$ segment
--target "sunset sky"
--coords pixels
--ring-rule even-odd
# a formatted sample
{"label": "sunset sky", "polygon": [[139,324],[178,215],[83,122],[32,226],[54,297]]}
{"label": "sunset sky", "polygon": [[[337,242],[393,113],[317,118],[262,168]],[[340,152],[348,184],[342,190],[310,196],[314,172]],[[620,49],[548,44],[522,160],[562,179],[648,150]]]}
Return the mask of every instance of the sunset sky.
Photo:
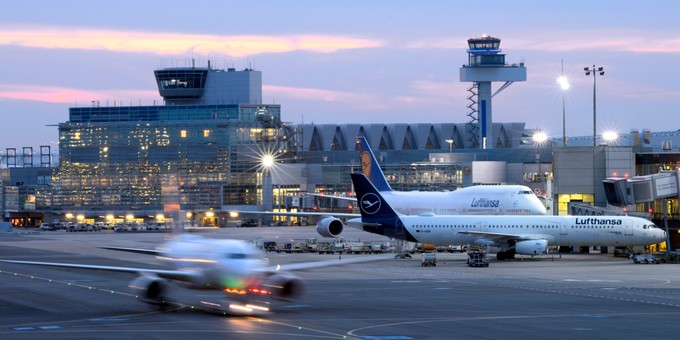
{"label": "sunset sky", "polygon": [[160,101],[152,70],[172,66],[190,66],[192,57],[199,66],[210,60],[214,68],[251,67],[263,72],[263,102],[282,104],[282,120],[294,123],[467,123],[467,83],[459,83],[459,69],[467,60],[467,38],[487,34],[499,37],[508,63],[525,62],[528,81],[514,84],[493,98],[494,122],[526,122],[528,128],[543,128],[552,136],[562,136],[562,93],[555,79],[560,75],[562,59],[571,87],[566,94],[567,136],[592,135],[593,77],[584,75],[583,67],[595,65],[605,67],[605,75],[597,78],[598,130],[613,129],[625,134],[632,129],[659,131],[680,130],[680,24],[680,2],[670,1],[337,1],[60,1],[4,2],[0,11],[0,148],[48,145],[55,147],[58,136],[56,124],[68,121],[68,107],[91,105],[94,100],[103,105],[150,105]]}

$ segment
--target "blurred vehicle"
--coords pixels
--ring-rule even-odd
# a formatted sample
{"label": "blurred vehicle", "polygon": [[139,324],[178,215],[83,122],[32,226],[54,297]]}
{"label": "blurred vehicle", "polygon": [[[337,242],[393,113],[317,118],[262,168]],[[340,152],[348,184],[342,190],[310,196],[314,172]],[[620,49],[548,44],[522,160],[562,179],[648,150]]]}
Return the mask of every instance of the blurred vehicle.
{"label": "blurred vehicle", "polygon": [[244,227],[255,227],[259,226],[259,223],[255,220],[249,220],[244,222],[239,226]]}
{"label": "blurred vehicle", "polygon": [[425,253],[421,254],[421,266],[436,266],[437,264],[436,253]]}
{"label": "blurred vehicle", "polygon": [[54,225],[47,223],[42,223],[39,228],[44,231],[52,231],[56,230],[56,227]]}
{"label": "blurred vehicle", "polygon": [[655,256],[656,255],[650,254],[636,254],[638,255],[634,255],[632,259],[634,263],[638,264],[642,263],[647,264],[653,263],[656,264],[661,263],[660,259]]}
{"label": "blurred vehicle", "polygon": [[89,231],[101,231],[101,225],[95,224],[87,224],[87,226],[86,230]]}

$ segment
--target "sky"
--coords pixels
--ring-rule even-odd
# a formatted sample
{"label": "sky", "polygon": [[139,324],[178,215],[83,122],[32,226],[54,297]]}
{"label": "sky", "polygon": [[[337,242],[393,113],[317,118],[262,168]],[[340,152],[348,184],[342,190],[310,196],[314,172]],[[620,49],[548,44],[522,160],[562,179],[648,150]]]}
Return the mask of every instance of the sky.
{"label": "sky", "polygon": [[[567,136],[587,136],[593,133],[593,78],[582,71],[585,66],[605,67],[605,75],[596,77],[598,134],[608,129],[627,134],[631,130],[671,131],[680,129],[680,27],[680,2],[655,0],[551,1],[265,1],[110,1],[3,1],[0,14],[0,149],[58,145],[58,124],[68,121],[69,107],[99,105],[152,105],[161,101],[152,71],[164,67],[189,66],[193,58],[198,65],[206,65],[209,59],[215,68],[253,68],[263,72],[263,103],[282,105],[282,121],[294,123],[338,124],[355,123],[468,123],[468,83],[459,82],[459,68],[467,62],[467,39],[485,34],[501,38],[501,47],[508,63],[526,63],[527,82],[516,82],[493,98],[493,122],[526,122],[526,127],[545,130],[551,138],[562,136],[562,95],[565,103]],[[556,80],[563,66],[571,88],[563,93]],[[493,83],[494,92],[502,83]]]}

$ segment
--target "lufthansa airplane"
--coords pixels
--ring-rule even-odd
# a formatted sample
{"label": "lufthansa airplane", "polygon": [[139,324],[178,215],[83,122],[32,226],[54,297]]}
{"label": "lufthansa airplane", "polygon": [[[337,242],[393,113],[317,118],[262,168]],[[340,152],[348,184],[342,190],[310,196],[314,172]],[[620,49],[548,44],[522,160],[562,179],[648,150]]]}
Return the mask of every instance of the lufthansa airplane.
{"label": "lufthansa airplane", "polygon": [[[453,191],[396,191],[391,188],[374,155],[365,137],[361,136],[356,139],[363,173],[369,178],[371,182],[397,212],[408,215],[427,213],[455,215],[483,214],[488,215],[546,215],[546,209],[530,188],[519,185],[473,186]],[[316,227],[317,232],[324,237],[339,237],[343,230],[344,224],[341,218],[357,218],[360,214],[342,213],[293,212],[255,212],[241,211],[238,213],[278,216],[322,216]],[[356,198],[316,195],[325,197],[349,200],[356,202]]]}
{"label": "lufthansa airplane", "polygon": [[648,220],[636,217],[624,216],[509,216],[487,215],[437,215],[433,214],[411,215],[403,215],[395,211],[387,199],[369,181],[365,174],[351,174],[358,199],[361,218],[347,220],[347,225],[369,232],[407,241],[437,245],[464,244],[473,244],[493,246],[502,248],[497,254],[498,261],[513,257],[517,254],[530,255],[546,254],[548,246],[559,245],[620,246],[640,246],[664,242],[667,234]]}
{"label": "lufthansa airplane", "polygon": [[374,256],[349,258],[271,266],[261,250],[246,241],[225,239],[212,239],[194,235],[181,235],[178,239],[169,241],[157,250],[113,247],[104,247],[108,249],[153,255],[175,268],[171,270],[64,263],[6,260],[0,262],[33,265],[50,266],[131,273],[137,276],[129,283],[130,290],[144,302],[162,307],[167,305],[173,296],[173,291],[179,288],[222,291],[219,300],[207,303],[204,308],[230,314],[261,314],[270,310],[270,304],[275,300],[292,301],[298,299],[304,292],[306,284],[300,277],[294,275],[291,271],[388,259],[384,256]]}

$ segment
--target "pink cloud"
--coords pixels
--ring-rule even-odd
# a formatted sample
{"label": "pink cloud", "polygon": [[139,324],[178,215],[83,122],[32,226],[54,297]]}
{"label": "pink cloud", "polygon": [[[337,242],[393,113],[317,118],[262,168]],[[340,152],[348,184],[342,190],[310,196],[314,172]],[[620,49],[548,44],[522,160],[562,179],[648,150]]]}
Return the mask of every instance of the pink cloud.
{"label": "pink cloud", "polygon": [[122,52],[136,52],[168,55],[185,54],[189,52],[204,54],[222,54],[240,57],[263,53],[277,53],[301,50],[324,53],[346,49],[378,47],[382,45],[380,41],[342,36],[305,35],[295,36],[258,36],[250,35],[230,36],[132,31],[101,30],[85,28],[39,27],[37,28],[0,28],[0,45],[12,45],[42,48],[66,49],[103,50]]}
{"label": "pink cloud", "polygon": [[0,84],[0,98],[19,100],[34,101],[53,103],[89,103],[93,101],[108,101],[115,102],[123,100],[125,105],[128,101],[132,100],[132,103],[136,104],[141,100],[149,101],[160,97],[156,91],[138,90],[119,90],[101,91],[101,92],[67,88],[44,86],[18,85],[8,84]]}

